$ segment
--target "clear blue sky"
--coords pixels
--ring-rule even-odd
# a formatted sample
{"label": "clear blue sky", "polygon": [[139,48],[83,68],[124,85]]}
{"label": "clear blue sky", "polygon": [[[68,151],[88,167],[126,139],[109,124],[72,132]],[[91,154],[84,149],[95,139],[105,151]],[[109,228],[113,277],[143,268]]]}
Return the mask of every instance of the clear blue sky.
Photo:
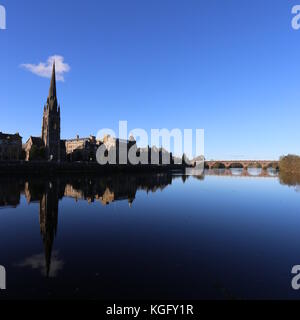
{"label": "clear blue sky", "polygon": [[62,137],[87,136],[107,127],[117,130],[118,120],[128,120],[130,129],[140,127],[149,130],[153,128],[205,128],[206,158],[222,159],[241,158],[272,159],[288,153],[300,153],[300,32],[291,28],[291,8],[300,1],[282,0],[95,0],[78,1],[58,0],[0,0],[7,10],[7,31],[0,30],[0,132],[19,132],[26,139],[31,135],[41,135],[42,110],[48,94],[49,79],[37,76],[20,67],[24,63],[36,64],[47,61],[48,57],[56,54],[62,56],[72,69],[65,76],[65,82],[58,82],[58,96],[62,110]]}

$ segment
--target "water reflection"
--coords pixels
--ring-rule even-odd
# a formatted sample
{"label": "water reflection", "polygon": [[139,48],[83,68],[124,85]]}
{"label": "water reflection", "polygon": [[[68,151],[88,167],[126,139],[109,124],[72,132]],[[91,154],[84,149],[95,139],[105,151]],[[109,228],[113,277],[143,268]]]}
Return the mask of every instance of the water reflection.
{"label": "water reflection", "polygon": [[2,179],[0,183],[0,209],[4,207],[17,207],[20,203],[20,197],[22,188],[22,184],[21,182],[20,184],[18,180],[13,180],[6,178],[8,179]]}
{"label": "water reflection", "polygon": [[210,176],[214,175],[219,176],[224,176],[243,177],[267,177],[265,178],[277,177],[279,172],[275,169],[271,168],[266,169],[258,168],[234,168],[226,169],[222,168],[224,169],[210,169],[205,171],[205,175],[209,175]]}
{"label": "water reflection", "polygon": [[249,175],[256,176],[260,176],[262,174],[263,170],[262,168],[248,168],[248,171]]}
{"label": "water reflection", "polygon": [[278,176],[279,171],[277,171],[279,170],[271,167],[270,167],[266,169],[268,170],[267,171],[269,175],[274,177],[277,176]]}
{"label": "water reflection", "polygon": [[[63,262],[59,260],[57,251],[52,255],[53,245],[57,233],[58,221],[59,201],[63,198],[71,198],[77,201],[84,200],[90,203],[97,201],[106,206],[116,201],[127,200],[130,208],[132,206],[138,190],[142,190],[148,193],[164,190],[168,185],[172,184],[172,175],[168,174],[159,174],[155,175],[119,175],[95,178],[96,177],[54,177],[46,180],[35,178],[27,180],[17,179],[0,179],[0,209],[6,207],[17,207],[20,203],[20,196],[24,194],[28,204],[33,203],[39,203],[39,219],[40,229],[44,250],[44,256],[42,260],[42,255],[34,255],[17,264],[18,267],[30,267],[34,269],[41,269],[42,274],[44,274],[48,277],[55,277],[59,269],[63,267]],[[190,176],[182,176],[182,181],[185,182]]]}
{"label": "water reflection", "polygon": [[[54,244],[60,241],[56,237],[58,228],[59,214],[59,202],[64,198],[91,203],[95,202],[102,206],[108,206],[117,201],[127,201],[129,207],[134,206],[138,191],[142,191],[147,193],[165,190],[169,186],[177,179],[185,184],[178,194],[174,194],[173,198],[165,192],[165,204],[151,207],[151,217],[147,220],[150,225],[157,208],[170,212],[174,210],[174,214],[167,224],[173,224],[173,218],[176,222],[176,208],[179,212],[186,210],[187,221],[180,220],[180,224],[169,244],[166,238],[164,245],[168,245],[173,249],[172,239],[178,239],[178,235],[182,234],[180,239],[184,244],[184,239],[189,239],[189,231],[185,232],[185,228],[192,229],[193,225],[190,221],[198,221],[199,216],[203,220],[196,226],[201,229],[201,225],[210,226],[204,218],[206,213],[208,221],[213,213],[224,210],[223,203],[230,200],[229,188],[221,189],[226,193],[214,193],[217,187],[214,183],[215,179],[204,181],[205,176],[196,176],[163,174],[153,175],[120,175],[101,177],[80,176],[76,177],[52,177],[48,179],[33,178],[27,179],[0,179],[0,209],[6,207],[16,207],[20,205],[22,195],[28,203],[37,203],[39,210],[39,224],[44,253],[32,255],[32,251],[14,261],[16,267],[38,270],[43,276],[53,278],[66,269],[67,265],[61,257],[59,251],[54,249]],[[258,175],[250,175],[249,170],[239,169],[222,169],[205,171],[206,176],[219,175],[217,176],[234,177],[228,180],[233,181],[233,188],[240,190],[240,186],[235,184],[239,177],[248,177],[251,182],[250,186],[256,182],[266,181],[266,187],[272,180],[277,181],[275,177],[279,172],[270,170],[261,170]],[[178,247],[174,251],[175,270],[180,269],[185,260],[190,258],[194,261],[194,254],[196,249],[198,259],[201,255],[200,251],[205,249],[204,241],[199,241],[199,245],[192,238],[186,250],[182,250],[182,258],[177,261]],[[279,178],[281,183],[294,186],[299,190],[300,178],[295,175],[280,173]],[[233,203],[241,196],[244,202],[248,199],[246,193],[233,193],[239,196],[233,198]],[[139,233],[138,228],[133,227],[122,239],[130,239],[131,232]],[[172,207],[172,201],[176,202],[176,206],[180,206],[180,203],[175,201],[183,195],[184,203],[181,207]],[[190,220],[191,212],[193,212],[191,202],[195,207],[197,220]],[[205,236],[207,230],[203,227],[202,233],[196,230],[194,234],[201,238]],[[221,208],[217,207],[217,202],[214,198],[216,194],[223,200]],[[132,257],[141,253],[138,240]],[[156,229],[149,228],[149,233],[162,227],[164,222],[160,220]],[[115,258],[109,255],[112,261],[109,270],[117,265]],[[200,191],[197,187],[205,185],[211,193],[204,188]],[[146,202],[143,208],[139,210],[146,210],[150,203]],[[233,205],[227,210],[227,215],[231,215]],[[106,243],[106,234],[102,239],[99,243]],[[212,233],[214,238],[223,234]],[[93,237],[97,236],[99,232],[94,230]],[[86,230],[88,236],[92,226]],[[223,179],[219,179],[222,187]],[[205,255],[209,255],[209,247]],[[144,246],[149,250],[148,243]],[[93,248],[93,238],[90,243]],[[187,223],[183,228],[182,222]],[[253,216],[254,209],[249,216]],[[131,249],[128,245],[129,255]],[[200,197],[202,202],[197,202]],[[198,209],[203,205],[203,210]],[[146,239],[151,239],[148,234]],[[112,236],[109,241],[114,241]],[[192,268],[192,263],[187,267]],[[161,257],[165,257],[164,251]],[[94,220],[89,223],[94,224]],[[118,231],[115,236],[117,239]]]}
{"label": "water reflection", "polygon": [[242,168],[231,168],[230,170],[232,175],[237,176],[241,176],[243,173],[244,169]]}
{"label": "water reflection", "polygon": [[280,172],[279,175],[279,179],[281,184],[292,186],[296,187],[296,190],[298,190],[300,185],[300,174],[297,174],[289,172]]}
{"label": "water reflection", "polygon": [[54,252],[50,255],[48,260],[47,261],[47,256],[45,261],[45,257],[44,253],[31,256],[18,263],[14,264],[15,267],[24,268],[30,268],[34,270],[40,270],[40,272],[43,276],[47,277],[54,278],[58,275],[59,271],[63,269],[64,264],[63,260],[59,257],[59,252],[57,251],[52,251]]}

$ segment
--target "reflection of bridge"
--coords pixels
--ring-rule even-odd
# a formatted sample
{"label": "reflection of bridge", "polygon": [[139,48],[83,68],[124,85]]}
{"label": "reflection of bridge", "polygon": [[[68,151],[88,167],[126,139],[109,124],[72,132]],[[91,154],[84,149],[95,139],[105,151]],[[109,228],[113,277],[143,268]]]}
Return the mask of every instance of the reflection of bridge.
{"label": "reflection of bridge", "polygon": [[245,168],[241,168],[240,171],[235,172],[233,169],[213,169],[207,170],[205,171],[205,175],[210,176],[227,176],[240,178],[243,177],[251,177],[256,178],[254,177],[265,178],[272,178],[277,177],[277,174],[272,174],[266,169],[259,169],[261,170],[256,173],[258,174],[252,174]]}
{"label": "reflection of bridge", "polygon": [[205,162],[205,166],[210,169],[217,168],[227,168],[225,169],[234,168],[242,168],[246,169],[250,167],[259,167],[265,169],[273,166],[278,167],[279,163],[278,161],[264,160],[226,160],[224,161],[207,161]]}

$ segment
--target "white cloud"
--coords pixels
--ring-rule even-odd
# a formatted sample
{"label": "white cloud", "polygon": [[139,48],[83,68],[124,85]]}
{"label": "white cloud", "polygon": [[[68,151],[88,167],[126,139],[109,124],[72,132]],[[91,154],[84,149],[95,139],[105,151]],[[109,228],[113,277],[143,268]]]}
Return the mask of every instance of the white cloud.
{"label": "white cloud", "polygon": [[58,81],[64,81],[64,74],[68,73],[69,72],[71,68],[70,67],[67,63],[64,63],[64,57],[59,55],[53,55],[48,58],[46,63],[41,62],[38,64],[21,64],[21,67],[29,71],[38,76],[47,78],[51,78],[52,73],[52,69],[54,61],[55,61],[56,69],[56,76]]}

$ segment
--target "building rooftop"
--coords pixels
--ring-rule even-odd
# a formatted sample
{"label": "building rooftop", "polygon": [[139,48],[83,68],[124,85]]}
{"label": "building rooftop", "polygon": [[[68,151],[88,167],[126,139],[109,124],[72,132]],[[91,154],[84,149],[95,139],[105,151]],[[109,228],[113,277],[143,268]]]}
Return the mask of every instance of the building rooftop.
{"label": "building rooftop", "polygon": [[13,134],[9,134],[0,132],[0,140],[6,140],[7,142],[14,141],[21,141],[19,140],[23,138],[18,134],[20,133]]}
{"label": "building rooftop", "polygon": [[31,136],[26,143],[30,140],[32,140],[32,143],[37,146],[39,147],[43,146],[43,143],[41,137],[33,137]]}

